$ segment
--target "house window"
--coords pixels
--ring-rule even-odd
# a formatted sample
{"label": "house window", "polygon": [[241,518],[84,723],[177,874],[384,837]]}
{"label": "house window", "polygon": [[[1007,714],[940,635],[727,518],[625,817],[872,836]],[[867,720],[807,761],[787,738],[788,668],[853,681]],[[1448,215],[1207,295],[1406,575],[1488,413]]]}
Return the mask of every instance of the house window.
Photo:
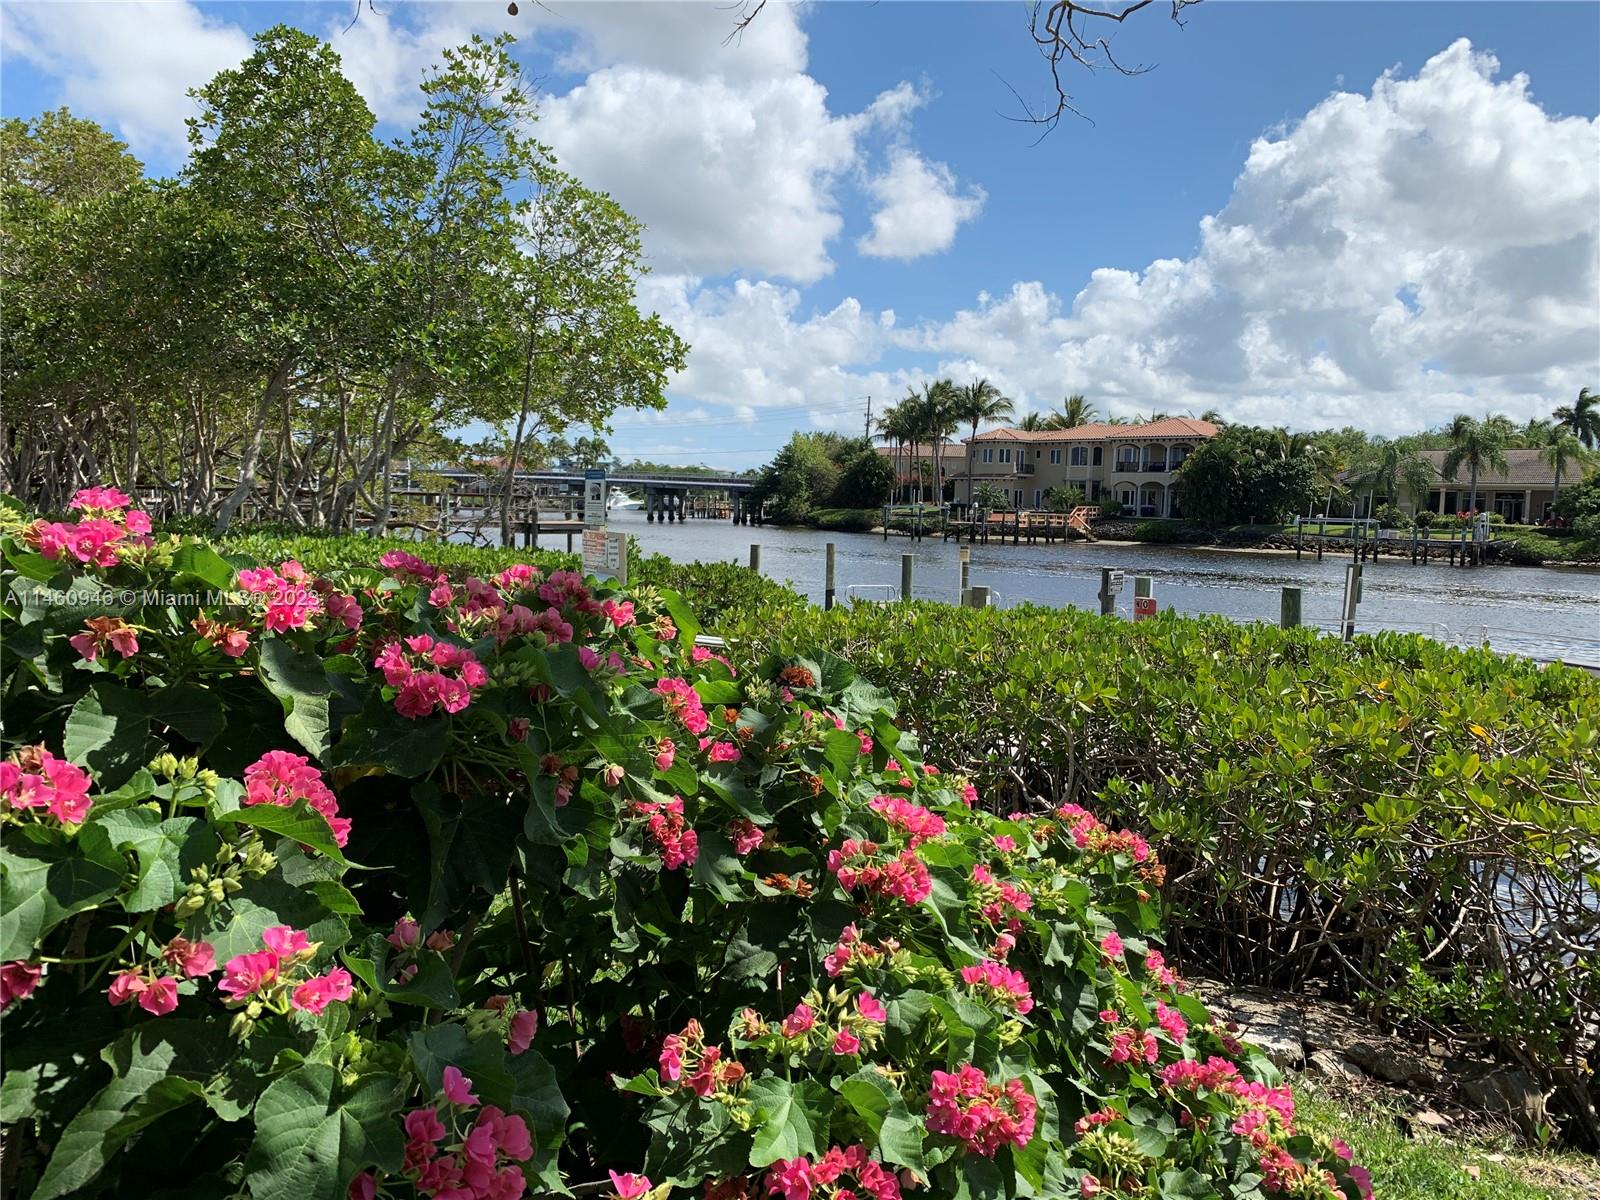
{"label": "house window", "polygon": [[1060,465],[1061,461],[1061,449],[1052,449],[1050,452],[1050,463],[1053,465]]}
{"label": "house window", "polygon": [[1011,460],[1011,452],[1009,448],[1001,448],[999,451],[999,462],[1008,464]]}
{"label": "house window", "polygon": [[1088,447],[1072,447],[1070,461],[1072,466],[1083,466],[1088,464]]}
{"label": "house window", "polygon": [[984,447],[982,454],[982,461],[985,463],[993,463],[993,447]]}
{"label": "house window", "polygon": [[1043,450],[1035,450],[1035,457],[1036,461],[1043,458]]}
{"label": "house window", "polygon": [[1023,504],[1024,494],[1021,489],[1015,489],[1013,495],[1013,507],[1020,510]]}
{"label": "house window", "polygon": [[1095,446],[1092,450],[1092,466],[1103,466],[1103,447],[1099,446]]}
{"label": "house window", "polygon": [[1037,509],[1041,507],[1041,500],[1042,494],[1041,489],[1037,488],[1033,490],[1033,508]]}

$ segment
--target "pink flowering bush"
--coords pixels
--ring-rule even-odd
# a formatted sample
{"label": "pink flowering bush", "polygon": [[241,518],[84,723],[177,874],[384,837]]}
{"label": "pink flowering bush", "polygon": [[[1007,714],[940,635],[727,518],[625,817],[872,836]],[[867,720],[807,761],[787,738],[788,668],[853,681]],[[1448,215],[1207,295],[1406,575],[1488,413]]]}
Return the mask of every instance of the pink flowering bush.
{"label": "pink flowering bush", "polygon": [[[695,612],[672,592],[615,586],[525,562],[468,574],[399,550],[319,573],[308,556],[232,562],[199,540],[152,539],[113,494],[85,498],[85,516],[122,530],[82,558],[18,517],[0,539],[0,583],[18,603],[0,610],[7,734],[0,761],[0,976],[8,1153],[19,1197],[148,1196],[165,1189],[273,1200],[507,1200],[593,1182],[625,1200],[908,1200],[917,1196],[1163,1195],[1180,1178],[1192,1193],[1360,1199],[1367,1183],[1345,1149],[1306,1134],[1269,1063],[1215,1024],[1159,949],[1161,866],[1145,841],[1079,810],[985,813],[969,780],[935,767],[880,694],[839,658],[697,653]],[[62,598],[85,573],[116,593],[176,597],[176,602],[88,611]]]}

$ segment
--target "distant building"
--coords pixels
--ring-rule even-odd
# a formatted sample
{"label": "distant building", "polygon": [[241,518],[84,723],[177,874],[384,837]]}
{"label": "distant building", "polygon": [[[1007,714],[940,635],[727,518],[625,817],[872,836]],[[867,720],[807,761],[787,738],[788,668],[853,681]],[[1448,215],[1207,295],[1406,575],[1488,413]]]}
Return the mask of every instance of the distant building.
{"label": "distant building", "polygon": [[1045,507],[1044,497],[1055,486],[1080,489],[1089,505],[1116,499],[1128,512],[1147,517],[1182,516],[1182,487],[1175,473],[1198,444],[1218,434],[1220,426],[1194,418],[1165,418],[1140,425],[1088,424],[1069,429],[1030,431],[1007,428],[994,429],[964,440],[965,455],[951,447],[952,470],[945,478],[955,500],[966,500],[966,482],[970,474],[974,489],[988,483],[1006,491],[1014,508],[1038,510]]}
{"label": "distant building", "polygon": [[[1543,451],[1532,447],[1503,450],[1509,469],[1505,472],[1480,470],[1477,483],[1479,511],[1499,512],[1508,523],[1540,523],[1549,515],[1555,494],[1555,475],[1553,467],[1543,458]],[[1446,450],[1432,450],[1419,453],[1433,468],[1436,481],[1428,496],[1427,508],[1435,513],[1454,514],[1469,508],[1472,487],[1470,468],[1463,464],[1457,469],[1455,480],[1446,480],[1441,472]],[[1563,486],[1577,483],[1582,477],[1582,468],[1570,463],[1563,475]],[[1407,494],[1399,504],[1408,511],[1415,511],[1415,501]]]}

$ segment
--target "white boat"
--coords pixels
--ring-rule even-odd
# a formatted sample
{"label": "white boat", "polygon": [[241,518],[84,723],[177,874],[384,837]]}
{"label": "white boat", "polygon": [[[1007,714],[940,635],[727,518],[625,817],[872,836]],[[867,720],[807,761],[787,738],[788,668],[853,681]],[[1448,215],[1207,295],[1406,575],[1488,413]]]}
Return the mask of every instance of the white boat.
{"label": "white boat", "polygon": [[643,502],[619,490],[611,490],[608,495],[607,510],[635,510],[643,507]]}

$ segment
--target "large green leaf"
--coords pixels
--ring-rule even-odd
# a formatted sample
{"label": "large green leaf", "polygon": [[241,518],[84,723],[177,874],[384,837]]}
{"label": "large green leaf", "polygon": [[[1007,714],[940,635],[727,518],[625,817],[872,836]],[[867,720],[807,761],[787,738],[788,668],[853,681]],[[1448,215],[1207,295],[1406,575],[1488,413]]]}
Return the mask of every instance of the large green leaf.
{"label": "large green leaf", "polygon": [[749,1156],[749,1165],[764,1168],[775,1161],[801,1155],[816,1157],[826,1150],[833,1097],[826,1087],[813,1080],[793,1081],[770,1077],[754,1080],[747,1091],[747,1097],[755,1109],[755,1137]]}
{"label": "large green leaf", "polygon": [[330,702],[331,686],[323,660],[313,652],[300,649],[284,638],[269,638],[261,643],[260,658],[262,680],[283,705],[285,730],[312,755],[321,761],[328,755],[331,745]]}
{"label": "large green leaf", "polygon": [[246,1160],[247,1179],[253,1200],[344,1200],[351,1177],[363,1169],[375,1166],[390,1172],[400,1168],[403,1145],[399,1114],[403,1098],[400,1077],[389,1073],[360,1077],[347,1088],[335,1067],[309,1062],[275,1082],[262,1095],[255,1109],[256,1135]]}
{"label": "large green leaf", "polygon": [[215,590],[230,590],[234,582],[234,570],[230,564],[208,546],[197,542],[191,542],[180,547],[173,555],[172,565],[175,572],[189,575]]}
{"label": "large green leaf", "polygon": [[130,852],[136,856],[135,885],[120,898],[128,912],[147,912],[171,904],[186,886],[194,868],[211,862],[221,842],[206,823],[194,817],[177,817],[163,820],[159,812],[150,807],[129,807],[100,815],[93,813],[78,837],[87,854],[104,861],[107,852],[115,856]]}
{"label": "large green leaf", "polygon": [[226,720],[220,697],[211,689],[188,683],[161,689],[150,696],[148,712],[154,720],[169,727],[203,750],[224,730]]}
{"label": "large green leaf", "polygon": [[448,723],[446,718],[436,716],[414,721],[402,716],[375,691],[363,710],[343,723],[339,738],[334,741],[325,761],[331,766],[380,766],[391,773],[407,778],[418,778],[426,775],[438,765],[446,748]]}
{"label": "large green leaf", "polygon": [[876,1139],[881,1156],[885,1162],[920,1169],[923,1165],[923,1129],[919,1120],[911,1115],[898,1089],[880,1070],[869,1066],[837,1085],[840,1095],[861,1116]]}
{"label": "large green leaf", "polygon": [[61,921],[110,897],[123,882],[122,863],[94,861],[65,846],[36,846],[23,853],[24,842],[14,837],[4,850],[0,850],[0,960],[32,959],[36,944]]}
{"label": "large green leaf", "polygon": [[66,720],[64,742],[66,756],[74,763],[92,768],[102,788],[113,788],[121,784],[159,752],[160,746],[150,734],[148,711],[149,697],[140,691],[102,679],[79,699]]}
{"label": "large green leaf", "polygon": [[416,962],[417,972],[411,979],[403,982],[391,982],[393,971],[389,962],[392,950],[383,934],[374,933],[363,942],[359,954],[346,954],[344,960],[349,969],[371,989],[394,1001],[447,1010],[457,1007],[460,1001],[454,978],[446,961],[438,954],[425,950],[418,955]]}
{"label": "large green leaf", "polygon": [[465,903],[475,890],[497,895],[506,884],[523,815],[503,800],[490,795],[476,797],[468,804],[454,794],[444,794],[430,784],[413,785],[412,795],[427,831],[430,847],[431,869],[425,908],[419,917],[425,927],[432,927]]}
{"label": "large green leaf", "polygon": [[302,802],[291,808],[267,804],[239,808],[220,815],[218,822],[245,825],[274,833],[313,849],[339,864],[348,865],[327,821],[322,815]]}
{"label": "large green leaf", "polygon": [[34,1200],[48,1200],[71,1193],[93,1182],[131,1136],[171,1110],[197,1099],[205,1099],[224,1120],[238,1120],[247,1110],[237,1102],[236,1090],[258,1074],[254,1066],[230,1079],[229,1068],[238,1054],[238,1043],[228,1035],[223,1022],[174,1019],[139,1024],[106,1049],[103,1056],[113,1069],[114,1077],[65,1127],[36,1192]]}

